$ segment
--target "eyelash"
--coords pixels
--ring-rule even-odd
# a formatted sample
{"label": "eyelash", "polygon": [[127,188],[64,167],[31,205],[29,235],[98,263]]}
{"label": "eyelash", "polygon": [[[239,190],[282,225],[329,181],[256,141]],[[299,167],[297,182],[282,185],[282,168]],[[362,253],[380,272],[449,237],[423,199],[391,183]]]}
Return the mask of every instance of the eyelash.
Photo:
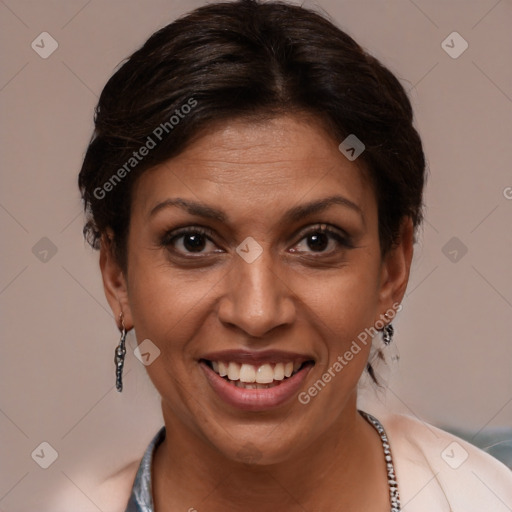
{"label": "eyelash", "polygon": [[[214,243],[212,239],[215,235],[211,229],[198,226],[191,226],[166,233],[161,240],[161,246],[168,248],[174,244],[179,239],[189,234],[195,234],[203,236],[213,243]],[[349,236],[341,234],[339,231],[329,227],[325,224],[321,224],[313,227],[305,231],[300,234],[301,237],[295,246],[310,235],[321,233],[329,236],[337,242],[341,246],[346,249],[350,249],[355,247],[352,242]],[[325,255],[332,255],[334,251],[322,251],[315,253],[320,256]],[[198,256],[184,256],[190,258],[192,257],[197,258],[205,255],[204,253],[195,253],[200,255]],[[181,255],[184,253],[175,252]],[[187,254],[194,254],[192,251]]]}

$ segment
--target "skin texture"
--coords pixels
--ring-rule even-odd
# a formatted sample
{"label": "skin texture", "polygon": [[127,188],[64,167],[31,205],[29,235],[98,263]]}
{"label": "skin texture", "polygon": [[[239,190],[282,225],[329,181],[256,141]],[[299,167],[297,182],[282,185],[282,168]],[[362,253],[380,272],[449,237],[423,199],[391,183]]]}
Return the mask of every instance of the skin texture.
{"label": "skin texture", "polygon": [[[156,510],[236,510],[253,511],[346,510],[389,511],[389,497],[381,443],[376,431],[356,412],[356,386],[368,360],[369,344],[306,406],[295,398],[274,409],[260,412],[238,410],[224,403],[212,389],[197,361],[207,352],[231,349],[275,349],[308,354],[316,361],[300,391],[307,390],[349,348],[353,340],[402,299],[408,281],[413,242],[412,222],[404,218],[399,245],[382,258],[380,250],[376,198],[361,163],[348,161],[338,149],[338,144],[314,118],[287,115],[262,122],[235,120],[218,124],[202,132],[180,155],[142,175],[134,187],[128,243],[128,264],[125,272],[118,266],[105,236],[102,244],[100,261],[106,296],[117,319],[122,311],[126,328],[134,327],[138,342],[149,338],[162,352],[147,370],[161,397],[167,437],[155,454],[153,488]],[[289,208],[338,194],[356,204],[360,211],[338,204],[290,223],[282,217]],[[153,216],[149,213],[159,202],[178,197],[203,203],[226,212],[226,222],[204,218],[172,206],[160,208]],[[199,227],[211,229],[199,253],[191,251],[190,238],[182,237],[171,243],[167,234],[181,227]],[[349,247],[328,236],[320,250],[311,237],[323,223],[348,234]],[[261,256],[249,265],[235,250],[250,235],[263,249]],[[255,460],[249,463],[240,455],[250,452]]]}

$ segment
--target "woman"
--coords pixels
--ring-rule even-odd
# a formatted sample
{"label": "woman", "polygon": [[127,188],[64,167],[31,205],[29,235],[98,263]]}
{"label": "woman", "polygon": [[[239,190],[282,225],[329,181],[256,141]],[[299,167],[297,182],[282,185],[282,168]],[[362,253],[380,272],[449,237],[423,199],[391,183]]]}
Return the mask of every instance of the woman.
{"label": "woman", "polygon": [[412,124],[411,104],[397,79],[347,35],[320,16],[303,8],[280,3],[245,0],[206,5],[157,32],[115,73],[102,92],[96,114],[94,134],[78,179],[88,215],[85,233],[100,253],[100,263],[106,295],[122,335],[115,352],[117,389],[121,392],[126,332],[134,328],[139,346],[137,351],[161,397],[165,424],[138,463],[125,469],[107,484],[114,510],[139,511],[297,510],[428,511],[511,510],[512,478],[506,466],[454,436],[406,416],[392,415],[378,419],[356,408],[357,384],[366,369],[377,383],[378,379],[369,358],[371,349],[392,343],[392,321],[400,307],[409,277],[415,233],[421,222],[425,164],[421,141]]}

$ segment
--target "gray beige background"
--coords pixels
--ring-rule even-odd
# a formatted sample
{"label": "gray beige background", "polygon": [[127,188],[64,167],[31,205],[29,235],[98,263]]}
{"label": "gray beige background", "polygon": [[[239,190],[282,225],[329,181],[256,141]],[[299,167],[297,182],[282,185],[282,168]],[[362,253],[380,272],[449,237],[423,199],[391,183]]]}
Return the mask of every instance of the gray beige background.
{"label": "gray beige background", "polygon": [[[96,255],[83,243],[81,206],[76,185],[78,171],[92,128],[92,114],[100,91],[116,66],[154,31],[204,1],[36,0],[0,0],[1,74],[0,82],[2,169],[0,200],[2,247],[0,283],[1,330],[0,463],[0,509],[6,512],[73,512],[103,510],[94,482],[139,456],[161,423],[158,400],[141,364],[133,355],[135,340],[130,336],[124,392],[119,395],[114,388],[113,351],[119,336],[103,293]],[[410,93],[430,167],[425,228],[420,234],[404,308],[395,324],[400,363],[394,372],[386,395],[373,398],[367,409],[394,408],[438,425],[465,428],[475,433],[512,424],[511,322],[512,310],[512,64],[512,2],[508,0],[435,1],[431,0],[350,1],[320,0],[317,4],[351,35],[395,72]],[[45,471],[30,455],[44,441],[58,452],[58,459]],[[44,60],[30,45],[44,31],[57,41],[58,49]],[[455,30],[470,46],[457,58],[450,57],[441,44]],[[463,41],[447,39],[452,53],[460,50]],[[74,504],[66,509],[53,503],[58,498]],[[51,41],[44,36],[46,52]]]}

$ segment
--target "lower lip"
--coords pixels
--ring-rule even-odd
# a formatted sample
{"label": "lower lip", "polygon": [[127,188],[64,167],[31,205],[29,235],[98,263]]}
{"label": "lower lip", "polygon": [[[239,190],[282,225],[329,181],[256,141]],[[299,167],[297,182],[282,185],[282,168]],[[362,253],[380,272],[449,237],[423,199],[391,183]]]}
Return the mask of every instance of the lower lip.
{"label": "lower lip", "polygon": [[284,379],[281,383],[272,387],[263,389],[248,389],[240,388],[230,383],[216,373],[205,363],[201,360],[200,365],[207,378],[211,386],[221,399],[230,405],[241,410],[252,411],[262,411],[278,407],[288,401],[297,394],[303,382],[312,366],[308,365],[289,378]]}

